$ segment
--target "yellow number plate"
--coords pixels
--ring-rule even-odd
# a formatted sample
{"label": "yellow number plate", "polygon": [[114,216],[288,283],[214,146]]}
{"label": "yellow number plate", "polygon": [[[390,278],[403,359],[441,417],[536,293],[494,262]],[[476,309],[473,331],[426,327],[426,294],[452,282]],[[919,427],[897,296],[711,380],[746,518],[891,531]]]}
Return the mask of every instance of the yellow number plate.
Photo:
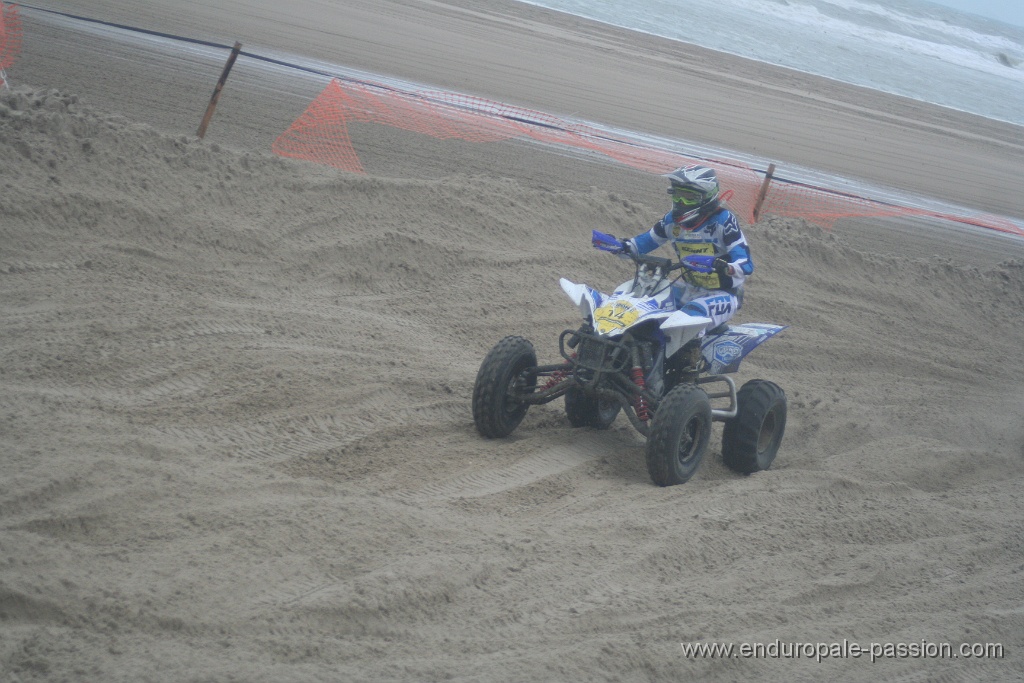
{"label": "yellow number plate", "polygon": [[597,331],[602,334],[606,334],[625,329],[635,323],[640,316],[640,312],[635,307],[628,303],[619,301],[596,309],[594,313],[594,320]]}

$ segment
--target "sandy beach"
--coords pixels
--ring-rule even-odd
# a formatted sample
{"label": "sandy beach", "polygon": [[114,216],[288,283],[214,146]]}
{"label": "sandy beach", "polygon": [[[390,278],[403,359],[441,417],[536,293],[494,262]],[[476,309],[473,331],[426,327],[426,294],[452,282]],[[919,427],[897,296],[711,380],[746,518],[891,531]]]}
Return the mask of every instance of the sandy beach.
{"label": "sandy beach", "polygon": [[[504,335],[523,335],[554,362],[559,332],[579,324],[559,276],[607,290],[631,275],[628,265],[590,248],[590,229],[631,236],[667,211],[663,179],[634,169],[525,142],[449,142],[373,123],[350,127],[365,176],[272,155],[269,147],[323,88],[326,80],[239,59],[205,140],[194,136],[225,56],[162,41],[113,39],[109,29],[23,8],[24,45],[0,102],[0,669],[2,681],[978,681],[1024,679],[1024,507],[1019,496],[1024,465],[1024,241],[920,220],[844,219],[831,230],[771,215],[745,228],[757,268],[737,320],[791,326],[745,360],[736,379],[771,378],[789,395],[789,426],[771,470],[741,477],[722,465],[719,425],[699,473],[682,487],[656,488],[646,473],[643,441],[621,416],[608,432],[570,428],[560,402],[533,409],[511,438],[485,441],[474,430],[469,401],[480,360]],[[283,56],[302,57],[648,134],[670,136],[851,177],[1017,219],[1024,218],[1021,128],[500,0],[179,2],[170,8],[137,0],[67,0],[36,7]],[[680,645],[815,645],[793,657],[689,657]],[[849,655],[858,646],[950,646],[947,657]],[[847,644],[821,659],[818,645]]]}

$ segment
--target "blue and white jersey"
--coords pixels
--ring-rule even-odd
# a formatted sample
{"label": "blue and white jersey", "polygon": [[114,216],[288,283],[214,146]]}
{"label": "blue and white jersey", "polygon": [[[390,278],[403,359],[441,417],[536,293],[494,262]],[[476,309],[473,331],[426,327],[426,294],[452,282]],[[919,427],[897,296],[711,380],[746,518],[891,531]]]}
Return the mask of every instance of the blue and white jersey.
{"label": "blue and white jersey", "polygon": [[693,284],[709,290],[725,290],[735,293],[754,269],[747,242],[733,213],[727,209],[721,208],[708,216],[703,223],[691,231],[675,220],[671,211],[655,224],[651,230],[637,236],[631,240],[640,254],[646,254],[671,241],[679,259],[694,254],[720,256],[734,266],[730,275],[691,273],[689,278]]}

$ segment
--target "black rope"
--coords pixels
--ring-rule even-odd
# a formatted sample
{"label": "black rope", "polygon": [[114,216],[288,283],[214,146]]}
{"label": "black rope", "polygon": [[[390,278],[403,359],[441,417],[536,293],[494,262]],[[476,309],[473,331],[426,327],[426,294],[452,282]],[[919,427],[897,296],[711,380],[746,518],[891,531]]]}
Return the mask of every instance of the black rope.
{"label": "black rope", "polygon": [[231,50],[233,46],[222,45],[218,43],[180,36],[116,23],[44,8],[19,3],[14,6],[18,6],[79,21],[107,26],[133,32],[202,45],[209,47],[222,48]]}

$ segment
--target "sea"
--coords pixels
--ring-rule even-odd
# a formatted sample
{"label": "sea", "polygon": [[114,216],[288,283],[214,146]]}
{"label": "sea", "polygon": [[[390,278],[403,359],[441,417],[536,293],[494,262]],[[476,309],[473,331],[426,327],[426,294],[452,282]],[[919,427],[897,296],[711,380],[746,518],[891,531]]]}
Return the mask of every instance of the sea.
{"label": "sea", "polygon": [[716,0],[707,3],[688,0],[522,0],[530,4],[661,37],[676,40],[865,87],[1024,126],[1024,28],[921,0]]}

